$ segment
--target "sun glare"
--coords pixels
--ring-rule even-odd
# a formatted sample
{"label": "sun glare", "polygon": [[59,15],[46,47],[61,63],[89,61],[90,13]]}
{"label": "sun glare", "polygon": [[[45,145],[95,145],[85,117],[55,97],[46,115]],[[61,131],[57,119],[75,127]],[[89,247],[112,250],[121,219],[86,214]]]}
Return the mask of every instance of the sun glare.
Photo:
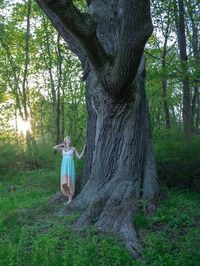
{"label": "sun glare", "polygon": [[29,120],[26,121],[18,117],[17,120],[17,121],[12,120],[10,124],[12,125],[10,126],[15,126],[15,129],[16,127],[18,132],[23,134],[25,135],[27,131],[31,131],[31,125]]}
{"label": "sun glare", "polygon": [[20,131],[25,135],[28,130],[30,131],[31,129],[30,121],[18,120],[18,130]]}

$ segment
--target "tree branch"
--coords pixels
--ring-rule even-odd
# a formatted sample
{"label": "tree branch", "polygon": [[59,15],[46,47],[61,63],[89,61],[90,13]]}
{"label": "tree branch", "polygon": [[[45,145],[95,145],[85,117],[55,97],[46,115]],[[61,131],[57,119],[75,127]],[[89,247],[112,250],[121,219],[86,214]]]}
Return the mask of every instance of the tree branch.
{"label": "tree branch", "polygon": [[113,93],[124,91],[125,87],[127,89],[134,79],[137,73],[143,53],[145,44],[152,33],[153,29],[150,12],[150,7],[149,0],[123,0],[122,7],[122,29],[120,39],[120,48],[115,58],[113,67],[111,70],[106,82],[109,87],[113,88]]}
{"label": "tree branch", "polygon": [[[92,19],[89,14],[82,13],[76,8],[71,0],[35,0],[41,8],[49,18],[57,30],[68,43],[68,39],[66,39],[66,29],[76,38],[81,45],[93,66],[98,70],[101,70],[109,59],[109,57],[101,45],[97,38],[96,33],[96,23]],[[75,40],[72,41],[75,43]]]}
{"label": "tree branch", "polygon": [[127,90],[130,90],[130,85],[133,81],[137,73],[146,43],[153,30],[150,13],[150,5],[149,0],[122,0],[121,8],[122,14],[122,28],[119,38],[119,49],[115,55],[113,56],[108,55],[102,46],[97,36],[97,26],[90,14],[80,12],[74,5],[72,0],[35,0],[50,19],[57,30],[69,44],[69,36],[75,46],[84,53],[85,57],[87,57],[98,73],[100,80],[110,95],[119,98],[123,95],[127,94]]}

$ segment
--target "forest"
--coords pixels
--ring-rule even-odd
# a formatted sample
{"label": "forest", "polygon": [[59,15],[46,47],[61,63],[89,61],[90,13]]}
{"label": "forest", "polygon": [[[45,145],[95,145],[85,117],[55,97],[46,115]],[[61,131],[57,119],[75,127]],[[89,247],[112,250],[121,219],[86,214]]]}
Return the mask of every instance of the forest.
{"label": "forest", "polygon": [[[109,0],[0,0],[0,265],[65,265],[69,266],[96,265],[114,266],[135,265],[169,266],[178,265],[200,266],[200,76],[200,0]],[[83,151],[80,160],[74,155],[75,169],[75,191],[72,202],[66,205],[66,197],[60,190],[60,178],[65,150],[71,147],[66,145],[66,135],[71,137],[71,145],[79,154]],[[62,152],[56,148],[60,143]]]}

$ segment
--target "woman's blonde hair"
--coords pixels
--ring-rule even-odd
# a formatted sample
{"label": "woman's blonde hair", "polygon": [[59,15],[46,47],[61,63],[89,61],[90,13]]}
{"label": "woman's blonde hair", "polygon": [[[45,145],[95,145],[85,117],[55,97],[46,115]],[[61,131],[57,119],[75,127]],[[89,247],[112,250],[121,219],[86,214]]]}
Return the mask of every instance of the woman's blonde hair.
{"label": "woman's blonde hair", "polygon": [[66,136],[64,139],[64,144],[67,139],[71,139],[70,136]]}

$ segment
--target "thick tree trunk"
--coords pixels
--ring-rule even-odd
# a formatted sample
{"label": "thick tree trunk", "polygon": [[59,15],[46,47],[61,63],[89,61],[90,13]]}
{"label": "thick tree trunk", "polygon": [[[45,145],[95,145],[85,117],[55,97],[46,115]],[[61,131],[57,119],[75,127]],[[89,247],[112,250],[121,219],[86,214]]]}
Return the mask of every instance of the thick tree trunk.
{"label": "thick tree trunk", "polygon": [[[141,253],[141,247],[133,223],[134,215],[137,211],[139,199],[146,200],[147,211],[151,212],[153,210],[158,190],[154,158],[153,156],[150,129],[150,122],[148,110],[148,105],[145,92],[145,71],[144,58],[142,58],[145,43],[152,32],[152,27],[149,9],[149,2],[145,0],[132,0],[127,3],[123,1],[112,0],[108,2],[96,0],[90,1],[89,14],[80,14],[71,1],[44,1],[36,0],[66,41],[75,49],[84,67],[84,76],[87,82],[87,90],[86,95],[88,115],[87,134],[87,150],[84,171],[84,185],[80,193],[66,209],[78,210],[82,213],[74,226],[78,228],[92,224],[104,232],[113,232],[118,234],[124,239],[127,248],[136,257]],[[84,49],[85,55],[80,48],[80,45]],[[72,35],[66,30],[70,31]]]}
{"label": "thick tree trunk", "polygon": [[82,182],[82,186],[85,185],[91,174],[93,158],[93,154],[95,149],[95,138],[96,126],[97,114],[95,111],[94,104],[92,96],[92,91],[90,90],[91,80],[91,74],[87,77],[86,84],[86,95],[87,113],[88,113],[87,120],[87,134],[86,139],[87,137],[87,149],[86,153],[87,155],[85,159],[83,174]]}
{"label": "thick tree trunk", "polygon": [[152,208],[158,189],[156,175],[155,164],[152,149],[148,108],[145,92],[145,87],[144,76],[139,75],[133,84],[133,89],[126,101],[121,103],[111,102],[105,91],[98,82],[98,79],[92,70],[87,82],[91,93],[89,99],[88,108],[89,112],[88,135],[87,144],[89,148],[86,159],[85,179],[86,183],[81,192],[73,202],[73,206],[84,211],[76,223],[76,228],[93,224],[102,231],[106,232],[111,231],[120,234],[126,243],[126,247],[136,256],[139,252],[140,247],[133,224],[134,214],[136,212],[138,199],[147,199],[147,208]]}

